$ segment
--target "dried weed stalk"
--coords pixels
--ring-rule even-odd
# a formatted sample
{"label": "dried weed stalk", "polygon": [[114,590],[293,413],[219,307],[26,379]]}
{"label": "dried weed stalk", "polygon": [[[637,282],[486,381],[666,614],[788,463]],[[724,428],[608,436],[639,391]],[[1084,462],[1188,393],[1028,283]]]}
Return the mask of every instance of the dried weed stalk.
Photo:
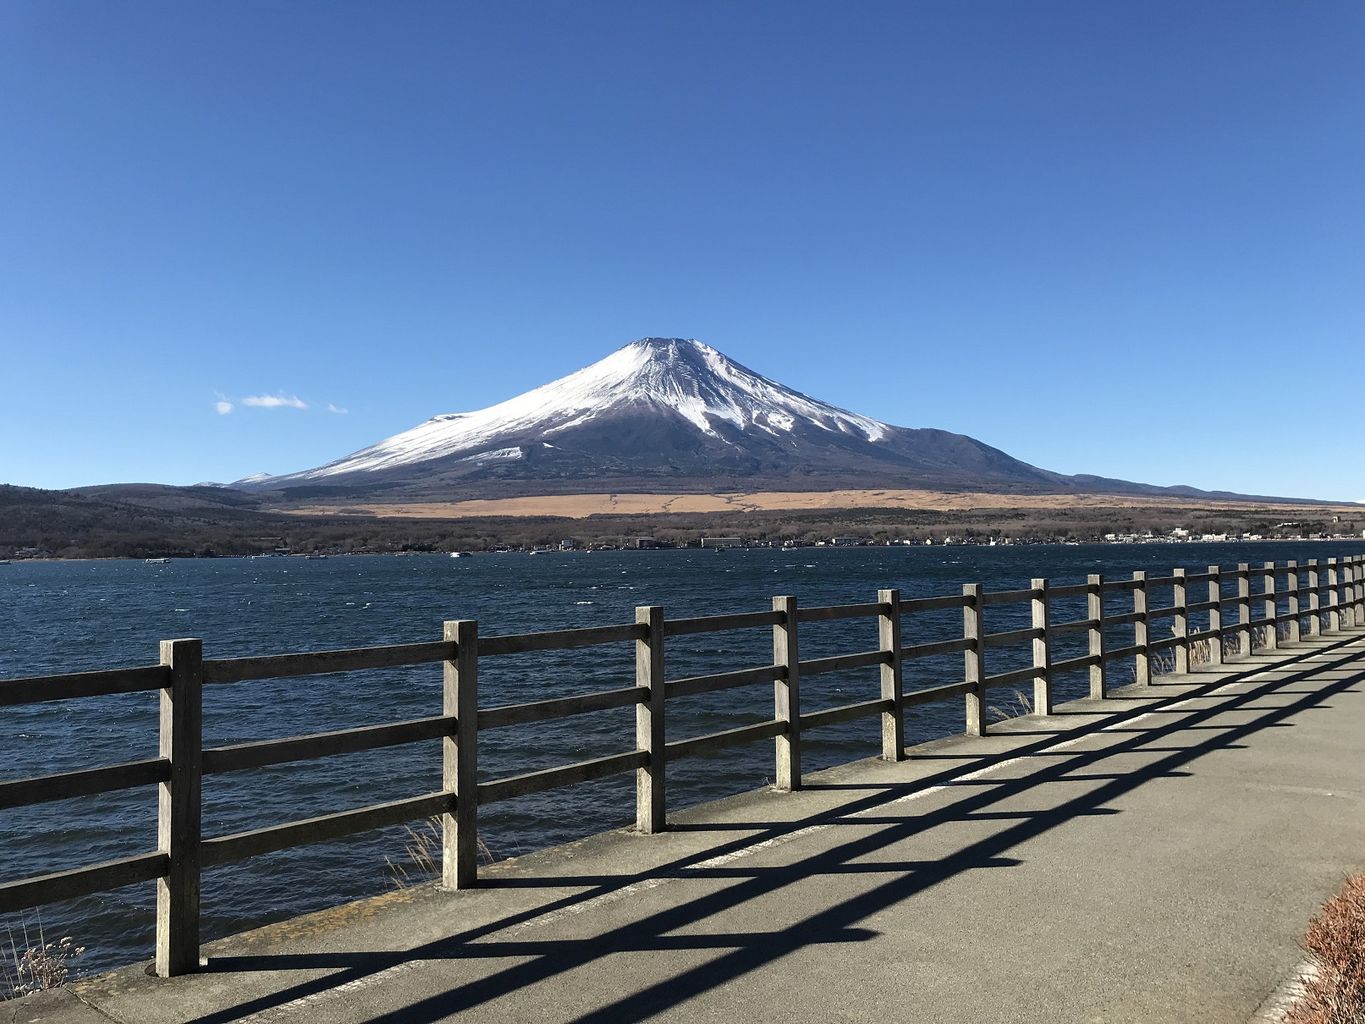
{"label": "dried weed stalk", "polygon": [[[421,824],[404,828],[407,838],[404,843],[402,856],[398,861],[386,856],[385,861],[389,884],[394,888],[399,889],[441,878],[441,855],[443,830],[441,815],[435,815],[424,820]],[[480,836],[477,842],[480,863],[491,864],[495,859],[494,854]]]}
{"label": "dried weed stalk", "polygon": [[1033,705],[1031,697],[1021,690],[1013,689],[1011,698],[999,705],[993,704],[987,706],[988,719],[992,721],[1001,722],[1009,719],[1026,716],[1033,714]]}
{"label": "dried weed stalk", "polygon": [[19,935],[7,926],[8,948],[0,965],[0,1000],[12,999],[59,987],[65,983],[72,971],[72,962],[86,952],[86,947],[78,946],[70,935],[54,941],[46,941],[40,916],[35,918],[36,940],[29,932],[29,921],[26,917],[21,919]]}

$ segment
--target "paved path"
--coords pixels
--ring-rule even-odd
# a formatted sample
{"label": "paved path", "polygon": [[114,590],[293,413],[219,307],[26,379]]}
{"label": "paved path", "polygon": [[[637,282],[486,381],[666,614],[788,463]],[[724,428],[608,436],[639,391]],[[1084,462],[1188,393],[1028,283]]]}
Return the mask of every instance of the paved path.
{"label": "paved path", "polygon": [[19,1007],[18,1021],[145,1024],[174,1021],[483,1022],[755,1021],[810,1022],[1189,1022],[1245,1024],[1301,960],[1295,941],[1307,919],[1347,874],[1365,866],[1365,637],[1334,636],[1096,702],[1070,703],[1049,719],[1017,719],[984,739],[957,738],[915,748],[906,763],[865,762],[817,775],[800,795],[752,794],[676,815],[676,828],[663,836],[607,835],[488,869],[486,888],[458,895],[417,888],[267,928],[210,946],[205,973],[165,982],[125,970]]}

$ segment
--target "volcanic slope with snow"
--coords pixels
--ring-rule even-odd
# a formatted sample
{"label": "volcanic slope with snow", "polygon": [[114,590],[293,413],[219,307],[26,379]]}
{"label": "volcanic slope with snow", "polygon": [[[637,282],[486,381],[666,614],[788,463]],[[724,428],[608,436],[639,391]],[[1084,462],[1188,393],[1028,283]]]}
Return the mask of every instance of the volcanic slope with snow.
{"label": "volcanic slope with snow", "polygon": [[[580,371],[483,410],[436,416],[409,430],[320,467],[280,476],[239,481],[237,487],[320,493],[442,499],[581,491],[708,491],[770,488],[818,490],[840,487],[887,487],[978,488],[1037,492],[1085,490],[1075,480],[1028,465],[969,437],[938,430],[896,427],[813,399],[740,365],[713,348],[696,340],[649,338],[633,342]],[[1115,481],[1101,482],[1148,493],[1159,489]]]}

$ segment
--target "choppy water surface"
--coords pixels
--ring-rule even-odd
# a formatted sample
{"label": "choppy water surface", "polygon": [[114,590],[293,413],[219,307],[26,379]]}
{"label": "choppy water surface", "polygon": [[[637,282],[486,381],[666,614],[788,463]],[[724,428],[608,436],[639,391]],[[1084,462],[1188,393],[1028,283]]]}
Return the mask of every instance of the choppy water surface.
{"label": "choppy water surface", "polygon": [[[1134,568],[1165,574],[1172,568],[1348,555],[1360,544],[1260,544],[1236,545],[821,549],[480,555],[458,560],[435,556],[132,562],[18,563],[0,567],[0,678],[155,663],[160,638],[201,636],[208,658],[438,639],[444,619],[477,618],[482,635],[630,622],[636,605],[660,603],[671,617],[766,609],[774,594],[795,593],[804,605],[871,601],[879,587],[899,587],[904,598],[956,593],[965,581],[1011,590],[1038,576],[1073,583],[1094,572],[1126,577]],[[441,711],[441,667],[426,666],[211,686],[205,690],[204,744],[212,746],[417,718]],[[203,834],[221,835],[439,789],[439,746],[430,742],[206,778]],[[253,859],[205,874],[204,929],[206,939],[381,891],[390,884],[385,858],[403,861],[404,830],[400,827]],[[135,694],[0,709],[4,724],[0,781],[156,756],[157,696]],[[0,812],[0,881],[148,851],[155,848],[156,796],[149,788]],[[494,854],[504,858],[632,822],[634,780],[625,776],[487,806],[480,811],[483,836]],[[632,749],[633,709],[623,709],[481,734],[480,777],[493,778]],[[485,660],[480,665],[481,706],[513,703],[634,683],[632,644]],[[47,936],[70,934],[90,948],[81,965],[86,972],[151,956],[154,892],[149,883],[41,908]],[[668,798],[674,808],[761,786],[773,777],[771,742],[669,765]],[[665,658],[670,679],[771,662],[768,630],[670,639]],[[771,689],[756,686],[669,702],[669,739],[708,733],[770,718]],[[806,733],[802,754],[807,771],[878,753],[880,724],[872,718]],[[875,619],[802,625],[803,659],[876,647]],[[877,669],[810,677],[802,683],[803,711],[877,697]],[[962,704],[956,701],[911,709],[906,724],[911,742],[961,731]],[[907,644],[960,636],[960,611],[906,618]],[[960,680],[961,655],[907,664],[907,689]],[[1023,606],[988,610],[990,632],[1028,625]],[[1028,664],[1022,649],[990,653],[990,673]],[[1079,673],[1057,684],[1062,698],[1084,693],[1086,680]],[[1083,637],[1071,637],[1056,657],[1082,653]],[[18,922],[0,917],[0,946]],[[1084,617],[1079,600],[1053,615]]]}

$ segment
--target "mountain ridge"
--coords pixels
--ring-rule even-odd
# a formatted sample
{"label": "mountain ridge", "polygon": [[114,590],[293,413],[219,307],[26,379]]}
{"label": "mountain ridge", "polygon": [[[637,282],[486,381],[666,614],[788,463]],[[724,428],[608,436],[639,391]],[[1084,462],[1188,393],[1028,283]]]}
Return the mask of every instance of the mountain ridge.
{"label": "mountain ridge", "polygon": [[590,490],[647,491],[661,488],[692,493],[736,489],[823,490],[845,488],[900,487],[1016,493],[1099,493],[1238,498],[1258,497],[1180,487],[1164,487],[1091,475],[1067,476],[1034,466],[973,438],[939,429],[895,426],[815,399],[755,372],[696,339],[650,337],[634,341],[581,370],[484,409],[434,416],[410,429],[318,467],[272,477],[252,476],[231,485],[242,490],[281,492],[291,497],[441,499],[497,497]]}

